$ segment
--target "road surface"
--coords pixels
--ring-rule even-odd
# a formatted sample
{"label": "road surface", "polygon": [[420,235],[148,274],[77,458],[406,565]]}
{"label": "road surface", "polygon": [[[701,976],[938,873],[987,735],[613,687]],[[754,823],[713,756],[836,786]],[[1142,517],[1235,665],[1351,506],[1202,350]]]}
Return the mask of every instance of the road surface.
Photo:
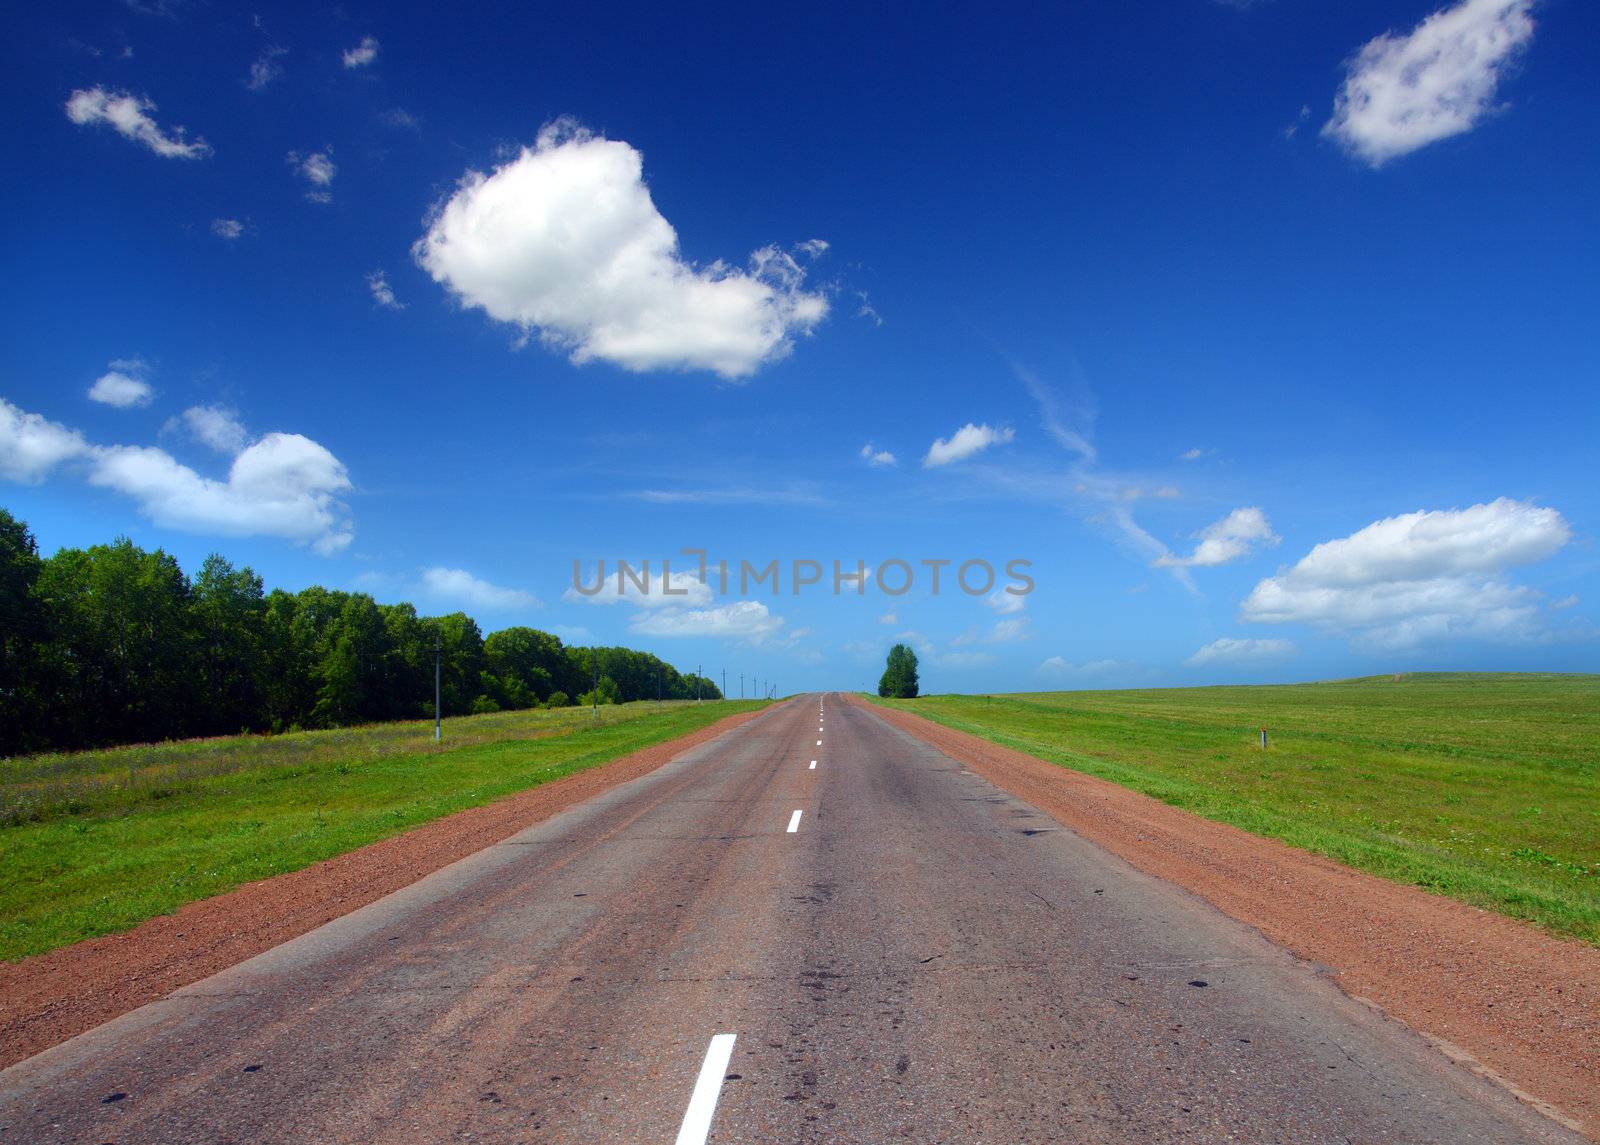
{"label": "road surface", "polygon": [[1493,1142],[1578,1140],[1339,991],[1314,970],[1185,892],[1140,873],[861,707],[814,695],[788,702],[665,766],[326,926],[0,1073],[0,1142],[876,1142]]}

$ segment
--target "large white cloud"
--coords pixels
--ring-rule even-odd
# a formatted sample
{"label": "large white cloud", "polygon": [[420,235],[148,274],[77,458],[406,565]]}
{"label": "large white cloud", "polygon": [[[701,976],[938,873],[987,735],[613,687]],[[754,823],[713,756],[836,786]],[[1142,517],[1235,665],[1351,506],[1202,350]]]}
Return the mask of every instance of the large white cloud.
{"label": "large white cloud", "polygon": [[1186,558],[1164,553],[1152,562],[1155,567],[1208,567],[1224,564],[1248,555],[1257,545],[1276,545],[1282,539],[1273,533],[1265,512],[1256,507],[1234,509],[1228,516],[1207,526],[1196,535],[1199,542],[1194,552]]}
{"label": "large white cloud", "polygon": [[160,526],[206,535],[278,537],[309,546],[326,556],[347,546],[353,537],[346,510],[336,496],[352,487],[345,468],[325,447],[299,434],[269,433],[237,455],[225,482],[205,477],[154,447],[118,446],[96,448],[88,479],[92,484],[113,489],[135,499],[145,515]]}
{"label": "large white cloud", "polygon": [[87,443],[79,432],[23,411],[0,398],[0,478],[35,483],[65,461],[82,461],[89,484],[114,490],[135,500],[143,514],[160,526],[206,535],[279,537],[330,555],[348,545],[353,536],[348,510],[338,497],[352,487],[345,466],[323,446],[299,434],[269,433],[236,453],[225,481],[205,477],[159,448],[127,445],[100,446]]}
{"label": "large white cloud", "polygon": [[923,461],[923,466],[929,468],[941,466],[966,459],[994,445],[1011,442],[1015,435],[1014,430],[1008,427],[995,428],[985,424],[974,424],[969,422],[956,431],[949,439],[938,438],[932,443]]}
{"label": "large white cloud", "polygon": [[88,89],[74,90],[65,106],[66,114],[73,123],[83,125],[102,123],[110,126],[124,137],[139,142],[159,156],[192,159],[205,157],[211,153],[211,148],[203,139],[185,140],[185,128],[162,129],[149,114],[157,108],[153,102],[126,92],[109,91],[98,86]]}
{"label": "large white cloud", "polygon": [[1557,510],[1503,498],[1458,510],[1419,511],[1377,521],[1349,536],[1317,545],[1294,566],[1258,583],[1240,607],[1243,620],[1269,623],[1306,622],[1330,631],[1355,633],[1362,644],[1376,648],[1397,648],[1449,637],[1502,640],[1530,639],[1539,633],[1537,592],[1505,581],[1505,570],[1547,559],[1569,541],[1572,531]]}
{"label": "large white cloud", "polygon": [[433,598],[461,603],[469,607],[490,611],[501,611],[539,607],[540,602],[534,595],[523,590],[495,585],[464,570],[441,567],[423,569],[422,584],[425,592]]}
{"label": "large white cloud", "polygon": [[675,230],[657,209],[642,178],[642,154],[627,143],[597,136],[568,121],[558,121],[542,129],[535,144],[489,174],[469,172],[452,196],[433,213],[426,234],[412,248],[417,262],[460,300],[568,352],[574,364],[603,359],[629,370],[705,369],[734,380],[790,353],[795,335],[809,333],[825,316],[829,305],[822,294],[803,290],[804,271],[794,257],[772,246],[755,252],[745,270],[717,262],[700,268],[682,259]]}
{"label": "large white cloud", "polygon": [[0,478],[26,484],[37,484],[62,462],[86,455],[91,449],[80,433],[36,414],[23,411],[0,397]]}
{"label": "large white cloud", "polygon": [[1349,62],[1347,74],[1323,133],[1375,167],[1433,142],[1468,131],[1490,110],[1501,73],[1533,36],[1532,0],[1463,0],[1455,6],[1435,12],[1404,37],[1390,32],[1369,41]]}

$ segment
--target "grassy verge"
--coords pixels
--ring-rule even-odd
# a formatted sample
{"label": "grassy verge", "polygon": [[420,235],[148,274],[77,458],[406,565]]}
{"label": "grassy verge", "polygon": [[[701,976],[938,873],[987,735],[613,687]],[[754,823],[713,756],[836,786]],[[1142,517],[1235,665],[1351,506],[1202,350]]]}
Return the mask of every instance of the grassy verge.
{"label": "grassy verge", "polygon": [[[1413,884],[1600,946],[1600,675],[1408,674],[1322,684],[975,696],[932,696],[886,703],[1072,769],[1104,778],[1198,814],[1277,839],[1395,881]],[[1259,749],[1260,727],[1269,728],[1269,748]]]}
{"label": "grassy verge", "polygon": [[753,701],[605,707],[598,727],[584,708],[505,713],[450,720],[443,746],[433,745],[431,721],[273,737],[240,737],[11,760],[0,763],[0,800],[37,811],[0,829],[0,959],[10,960],[134,926],[145,919],[247,882],[309,865],[444,815],[555,779],[704,727],[727,715],[764,706]]}

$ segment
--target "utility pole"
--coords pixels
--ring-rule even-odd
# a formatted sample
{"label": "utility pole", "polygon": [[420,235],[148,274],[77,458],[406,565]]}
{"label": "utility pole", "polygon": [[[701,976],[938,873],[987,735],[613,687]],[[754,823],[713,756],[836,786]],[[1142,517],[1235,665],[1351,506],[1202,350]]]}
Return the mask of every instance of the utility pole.
{"label": "utility pole", "polygon": [[722,684],[721,695],[724,700],[727,698],[727,673],[725,667],[721,670]]}
{"label": "utility pole", "polygon": [[696,700],[697,704],[701,702],[701,691],[702,665],[697,664],[696,675]]}
{"label": "utility pole", "polygon": [[739,677],[740,681],[740,699],[744,700],[744,675],[742,672]]}
{"label": "utility pole", "polygon": [[662,699],[662,695],[661,672],[659,667],[656,672],[658,691],[658,698],[657,696],[658,707],[660,706]]}
{"label": "utility pole", "polygon": [[441,673],[441,636],[436,627],[435,636],[435,698],[436,706],[435,739],[436,743],[442,741]]}
{"label": "utility pole", "polygon": [[599,663],[598,649],[591,650],[592,674],[593,683],[591,693],[593,716],[594,721],[598,723],[598,697]]}

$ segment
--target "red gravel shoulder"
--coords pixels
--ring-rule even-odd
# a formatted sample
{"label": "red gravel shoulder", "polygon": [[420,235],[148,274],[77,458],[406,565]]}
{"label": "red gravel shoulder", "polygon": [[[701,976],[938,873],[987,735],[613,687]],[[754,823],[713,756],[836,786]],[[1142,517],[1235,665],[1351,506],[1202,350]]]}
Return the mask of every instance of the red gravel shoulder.
{"label": "red gravel shoulder", "polygon": [[1600,949],[1553,937],[1512,919],[1356,871],[1324,858],[1192,814],[1106,781],[1061,767],[899,710],[862,705],[1141,870],[1181,886],[1308,961],[1326,968],[1340,988],[1432,1039],[1448,1055],[1508,1086],[1527,1102],[1600,1141]]}
{"label": "red gravel shoulder", "polygon": [[687,735],[655,745],[482,806],[461,811],[300,870],[245,885],[223,894],[186,905],[173,914],[152,918],[129,931],[82,942],[0,967],[0,1069],[327,923],[564,810],[654,770],[688,750],[764,713],[756,711],[734,714]]}

